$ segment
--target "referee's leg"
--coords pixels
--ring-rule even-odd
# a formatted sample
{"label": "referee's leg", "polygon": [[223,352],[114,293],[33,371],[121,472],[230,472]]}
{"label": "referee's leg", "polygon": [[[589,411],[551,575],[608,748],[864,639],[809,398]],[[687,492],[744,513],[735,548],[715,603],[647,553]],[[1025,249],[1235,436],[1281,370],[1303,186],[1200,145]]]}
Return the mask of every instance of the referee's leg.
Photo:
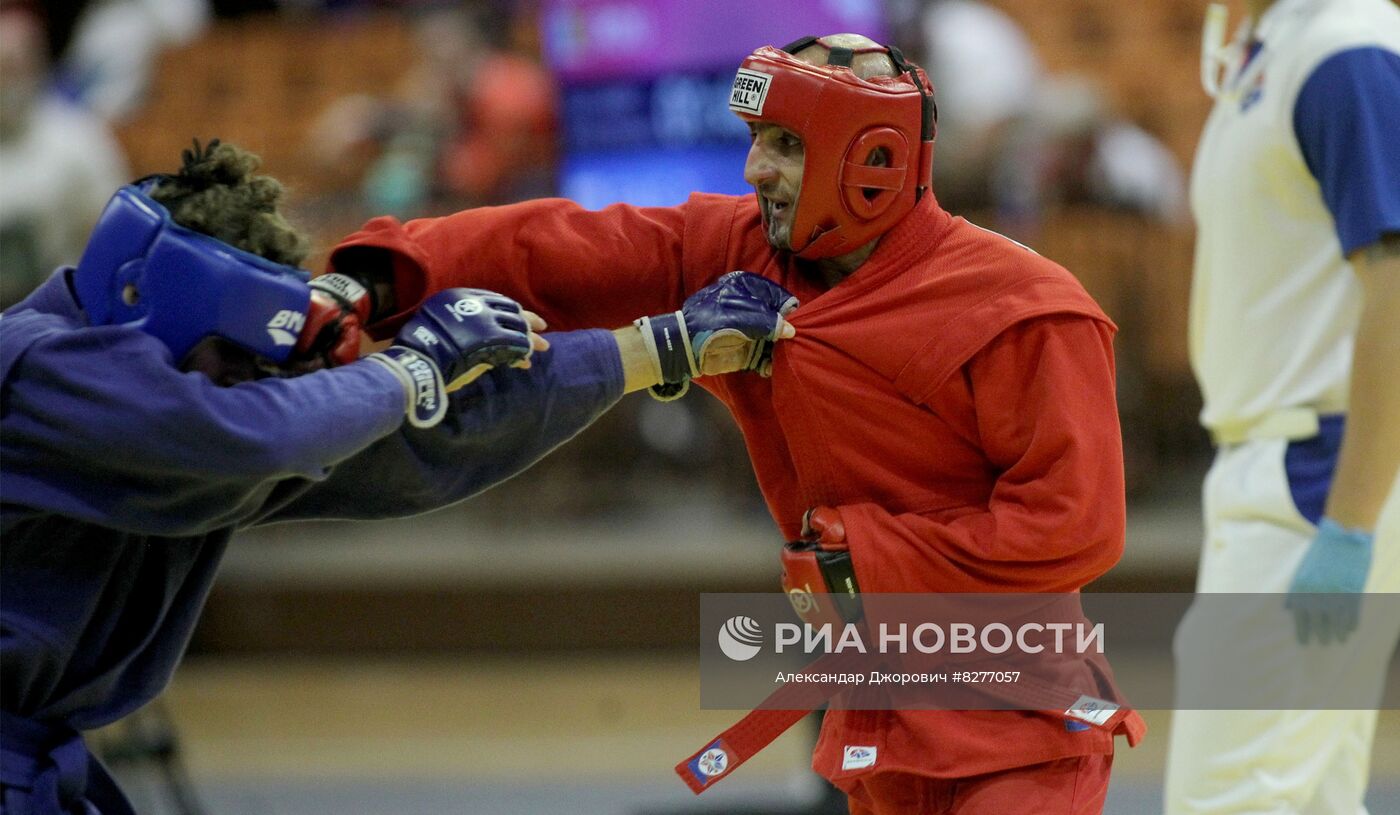
{"label": "referee's leg", "polygon": [[[1358,815],[1366,812],[1363,805],[1377,714],[1374,710],[1180,710],[1175,713],[1169,740],[1166,785],[1166,815],[1231,815],[1253,813],[1312,815]],[[1197,591],[1284,594],[1312,537],[1312,527],[1295,514],[1281,465],[1283,442],[1255,442],[1220,453],[1208,477],[1204,496],[1206,532]],[[1177,685],[1209,682],[1211,666],[1192,659],[1191,654],[1211,651],[1188,646],[1200,638],[1237,642],[1237,648],[1258,650],[1251,657],[1267,661],[1276,651],[1247,631],[1227,631],[1228,621],[1188,614],[1178,633]],[[1400,491],[1393,490],[1377,529],[1377,553],[1367,590],[1396,592],[1400,571]],[[1277,672],[1297,673],[1289,679],[1314,686],[1336,670],[1323,653],[1305,665],[1294,659],[1279,662]],[[1334,656],[1351,660],[1350,669],[1382,676],[1389,660],[1387,654],[1333,652]],[[1400,622],[1363,611],[1363,626],[1383,626],[1389,642],[1394,642]]]}

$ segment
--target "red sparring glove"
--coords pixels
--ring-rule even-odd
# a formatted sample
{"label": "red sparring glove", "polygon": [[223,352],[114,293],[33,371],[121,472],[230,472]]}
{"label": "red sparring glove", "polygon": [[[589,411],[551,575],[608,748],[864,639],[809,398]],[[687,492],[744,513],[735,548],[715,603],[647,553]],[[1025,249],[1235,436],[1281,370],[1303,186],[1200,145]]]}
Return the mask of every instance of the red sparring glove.
{"label": "red sparring glove", "polygon": [[804,515],[802,540],[786,544],[782,554],[783,575],[782,585],[799,617],[812,626],[830,624],[836,626],[858,621],[861,615],[858,587],[839,510],[829,507],[815,507]]}
{"label": "red sparring glove", "polygon": [[362,329],[368,322],[373,308],[372,295],[361,283],[343,274],[333,273],[315,278],[310,282],[311,298],[304,327],[294,352],[296,358],[320,360],[326,368],[347,364],[359,359]]}

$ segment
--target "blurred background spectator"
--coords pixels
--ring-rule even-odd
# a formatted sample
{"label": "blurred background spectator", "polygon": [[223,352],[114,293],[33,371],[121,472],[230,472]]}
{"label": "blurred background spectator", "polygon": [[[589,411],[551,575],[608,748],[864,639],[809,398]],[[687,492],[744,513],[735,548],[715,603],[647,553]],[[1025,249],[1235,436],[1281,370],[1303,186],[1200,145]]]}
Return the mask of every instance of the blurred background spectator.
{"label": "blurred background spectator", "polygon": [[554,192],[555,121],[557,102],[553,79],[539,62],[532,18],[516,14],[514,7],[485,5],[474,9],[456,6],[416,10],[411,23],[416,60],[407,69],[393,95],[381,98],[357,92],[334,100],[313,125],[308,150],[326,173],[349,164],[357,152],[370,159],[360,181],[367,210],[406,217],[473,206],[507,203]]}
{"label": "blurred background spectator", "polygon": [[50,23],[69,35],[65,41],[50,40],[54,55],[58,58],[58,85],[76,102],[115,122],[133,115],[143,104],[161,50],[191,42],[204,30],[211,12],[207,0],[68,0],[55,4],[50,13]]}
{"label": "blurred background spectator", "polygon": [[103,118],[60,97],[53,89],[43,20],[34,6],[8,2],[0,6],[0,248],[0,306],[7,307],[21,299],[57,266],[76,262],[99,213],[116,188],[130,179],[121,150]]}
{"label": "blurred background spectator", "polygon": [[906,43],[915,59],[923,64],[935,84],[940,116],[935,155],[935,175],[940,202],[955,212],[990,207],[994,200],[992,180],[1009,149],[1012,129],[1030,113],[1044,70],[1029,38],[1012,17],[994,6],[975,0],[934,0],[914,12],[912,25],[901,30],[918,32],[918,38]]}
{"label": "blurred background spectator", "polygon": [[1086,206],[1131,213],[1181,228],[1187,220],[1183,166],[1166,145],[1142,127],[1117,113],[1112,99],[1091,74],[1050,71],[1043,64],[1029,35],[1008,12],[981,0],[935,0],[922,4],[910,1],[896,3],[891,10],[907,23],[898,27],[910,52],[923,62],[935,82],[941,115],[935,152],[935,181],[941,204],[955,212],[977,214],[977,219],[1022,241],[1035,240],[1046,217],[1066,206]]}
{"label": "blurred background spectator", "polygon": [[1020,241],[1036,241],[1047,215],[1067,206],[1094,207],[1138,216],[1166,226],[1184,228],[1189,218],[1182,165],[1163,143],[1142,128],[1111,113],[1109,101],[1091,78],[1075,74],[1040,77],[1029,106],[1010,124],[987,180],[998,226]]}

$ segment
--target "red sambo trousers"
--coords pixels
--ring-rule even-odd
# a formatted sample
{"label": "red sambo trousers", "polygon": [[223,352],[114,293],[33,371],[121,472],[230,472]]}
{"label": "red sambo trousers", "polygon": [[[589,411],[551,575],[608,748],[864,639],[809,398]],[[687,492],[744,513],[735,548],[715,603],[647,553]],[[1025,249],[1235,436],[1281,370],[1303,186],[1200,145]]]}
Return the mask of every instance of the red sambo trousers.
{"label": "red sambo trousers", "polygon": [[1109,782],[1112,755],[1098,754],[1062,759],[978,776],[950,779],[934,778],[899,772],[877,773],[841,785],[849,798],[851,815],[1101,815]]}

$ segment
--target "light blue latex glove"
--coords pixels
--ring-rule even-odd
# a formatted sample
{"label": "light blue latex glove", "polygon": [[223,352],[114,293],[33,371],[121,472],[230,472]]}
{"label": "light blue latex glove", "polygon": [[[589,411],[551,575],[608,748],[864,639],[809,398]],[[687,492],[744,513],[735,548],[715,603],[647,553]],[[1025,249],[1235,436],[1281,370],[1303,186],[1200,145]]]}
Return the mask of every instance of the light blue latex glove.
{"label": "light blue latex glove", "polygon": [[1344,641],[1357,626],[1363,591],[1372,560],[1373,534],[1360,530],[1348,530],[1324,516],[1318,525],[1318,530],[1293,578],[1285,606],[1294,615],[1299,643],[1306,644],[1313,638],[1323,645]]}

